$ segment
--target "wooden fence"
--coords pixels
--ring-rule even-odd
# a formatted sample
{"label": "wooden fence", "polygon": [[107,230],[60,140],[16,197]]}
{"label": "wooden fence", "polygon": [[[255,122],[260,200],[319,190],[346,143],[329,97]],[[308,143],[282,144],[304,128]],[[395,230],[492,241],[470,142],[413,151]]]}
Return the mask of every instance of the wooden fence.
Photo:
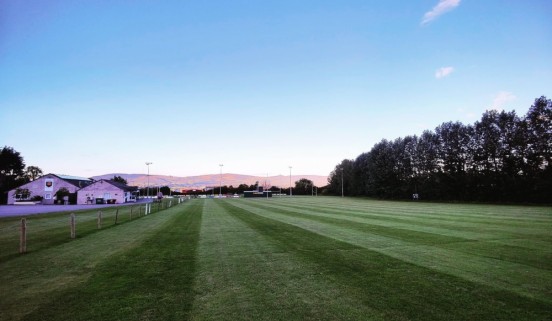
{"label": "wooden fence", "polygon": [[[177,199],[166,199],[161,202],[105,208],[97,211],[88,211],[80,213],[70,213],[68,216],[68,221],[58,214],[54,217],[43,215],[34,215],[21,218],[19,223],[11,226],[0,228],[0,233],[4,234],[0,239],[0,252],[9,252],[14,251],[7,248],[8,244],[14,244],[9,239],[13,240],[13,232],[17,231],[19,235],[19,254],[27,253],[34,232],[36,234],[36,238],[41,240],[35,242],[52,243],[62,241],[63,226],[66,226],[66,237],[70,239],[76,239],[80,233],[85,234],[89,234],[97,230],[132,221],[146,216],[151,214],[160,212],[173,206],[173,203],[177,205],[185,200],[177,197]],[[0,263],[5,257],[11,255],[8,253],[0,254]],[[53,237],[48,237],[49,233]],[[42,248],[47,245],[41,245]]]}

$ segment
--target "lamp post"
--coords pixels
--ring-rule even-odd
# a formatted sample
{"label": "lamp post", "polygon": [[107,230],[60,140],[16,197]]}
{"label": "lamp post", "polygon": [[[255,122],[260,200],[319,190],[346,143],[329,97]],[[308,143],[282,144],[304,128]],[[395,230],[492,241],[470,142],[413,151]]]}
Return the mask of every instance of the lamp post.
{"label": "lamp post", "polygon": [[292,166],[289,166],[290,172],[290,184],[289,182],[290,190],[290,194],[288,195],[292,196],[292,192],[291,181],[292,181],[291,174]]}
{"label": "lamp post", "polygon": [[219,198],[221,198],[222,194],[221,195],[222,183],[222,167],[224,166],[223,164],[219,164],[220,168],[220,178],[219,193]]}
{"label": "lamp post", "polygon": [[153,164],[151,163],[153,162],[148,162],[144,163],[146,164],[148,169],[147,178],[147,198],[149,198],[149,165]]}

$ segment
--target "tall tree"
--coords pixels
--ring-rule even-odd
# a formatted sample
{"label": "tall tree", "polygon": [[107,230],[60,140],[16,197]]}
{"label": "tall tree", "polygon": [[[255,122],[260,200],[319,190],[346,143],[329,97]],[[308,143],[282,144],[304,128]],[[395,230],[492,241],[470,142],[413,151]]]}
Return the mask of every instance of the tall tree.
{"label": "tall tree", "polygon": [[528,151],[527,155],[529,176],[532,183],[530,193],[530,199],[552,203],[552,168],[552,101],[543,96],[535,100],[529,110],[525,118],[528,131],[527,136],[528,144]]}
{"label": "tall tree", "polygon": [[125,185],[129,184],[128,183],[126,179],[125,179],[121,176],[119,176],[115,175],[112,179],[112,181],[124,184]]}
{"label": "tall tree", "polygon": [[439,147],[438,151],[439,159],[439,165],[443,173],[438,174],[437,178],[439,189],[433,191],[438,198],[447,199],[465,199],[469,198],[468,177],[467,172],[473,165],[473,127],[469,125],[467,126],[459,122],[447,122],[437,127],[435,131],[439,139]]}
{"label": "tall tree", "polygon": [[310,180],[305,178],[301,178],[301,179],[295,182],[294,193],[297,195],[310,195],[314,185],[313,181]]}
{"label": "tall tree", "polygon": [[552,101],[543,96],[538,98],[530,108],[525,118],[528,126],[528,141],[530,149],[529,162],[535,172],[546,167],[552,162]]}
{"label": "tall tree", "polygon": [[371,150],[368,165],[369,179],[367,183],[367,188],[370,195],[386,198],[393,197],[398,185],[397,174],[395,172],[396,166],[395,151],[393,147],[393,143],[385,139],[377,143]]}
{"label": "tall tree", "polygon": [[12,147],[4,146],[0,151],[0,175],[7,176],[15,177],[19,177],[23,176],[23,171],[25,167],[24,159],[19,152],[15,151]]}
{"label": "tall tree", "polygon": [[163,186],[159,188],[159,191],[164,195],[171,195],[171,190],[169,186]]}
{"label": "tall tree", "polygon": [[417,175],[423,177],[427,178],[429,176],[438,172],[440,168],[440,161],[438,153],[439,153],[439,144],[440,144],[438,135],[431,131],[427,130],[422,133],[422,134],[418,139],[415,152],[416,154],[415,158],[416,170]]}
{"label": "tall tree", "polygon": [[342,193],[346,195],[351,195],[351,191],[353,187],[354,164],[354,160],[345,159],[339,164],[338,164],[328,177],[328,193],[336,195],[342,195]]}
{"label": "tall tree", "polygon": [[470,164],[470,157],[472,156],[469,149],[470,145],[471,136],[473,128],[471,126],[467,126],[459,122],[447,122],[437,127],[435,132],[439,138],[439,157],[442,162],[443,170],[448,173],[456,174],[465,172]]}
{"label": "tall tree", "polygon": [[370,153],[368,152],[359,155],[355,160],[353,166],[353,172],[354,186],[353,195],[370,195],[370,192],[368,188],[368,184],[370,179],[370,170],[369,172],[370,164]]}
{"label": "tall tree", "polygon": [[415,150],[414,167],[415,175],[413,179],[413,193],[417,194],[424,199],[430,199],[439,198],[439,194],[441,193],[438,182],[438,176],[442,169],[442,162],[439,157],[439,146],[440,148],[439,136],[430,130],[425,130],[418,139]]}
{"label": "tall tree", "polygon": [[24,171],[25,165],[24,160],[20,153],[14,150],[12,147],[4,146],[0,151],[0,203],[6,203],[7,199],[7,192],[12,189],[24,183],[25,182],[24,175]]}
{"label": "tall tree", "polygon": [[43,172],[39,167],[35,166],[27,166],[25,170],[25,176],[29,181],[33,181],[43,175]]}

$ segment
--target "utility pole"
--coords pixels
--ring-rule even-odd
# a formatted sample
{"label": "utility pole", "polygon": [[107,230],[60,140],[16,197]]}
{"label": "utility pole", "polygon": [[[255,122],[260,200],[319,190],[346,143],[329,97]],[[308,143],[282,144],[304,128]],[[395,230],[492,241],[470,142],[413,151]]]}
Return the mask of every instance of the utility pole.
{"label": "utility pole", "polygon": [[151,162],[147,162],[144,164],[146,164],[148,169],[147,176],[147,198],[149,198],[149,165],[154,164]]}
{"label": "utility pole", "polygon": [[219,198],[223,197],[222,196],[221,189],[222,191],[222,167],[224,166],[223,164],[219,164],[220,168],[220,178],[219,193]]}
{"label": "utility pole", "polygon": [[291,174],[292,166],[289,166],[290,172],[290,184],[289,182],[290,191],[289,195],[292,196],[292,191],[291,180],[292,182]]}

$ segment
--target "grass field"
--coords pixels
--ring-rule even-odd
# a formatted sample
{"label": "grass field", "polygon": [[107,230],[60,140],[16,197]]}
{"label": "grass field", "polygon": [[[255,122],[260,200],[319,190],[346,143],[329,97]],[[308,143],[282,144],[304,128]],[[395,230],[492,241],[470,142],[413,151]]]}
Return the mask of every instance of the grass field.
{"label": "grass field", "polygon": [[327,197],[295,197],[267,199],[219,199],[193,200],[138,219],[128,219],[99,230],[92,228],[94,213],[78,213],[77,217],[89,217],[90,228],[71,241],[66,227],[58,226],[59,220],[66,222],[66,214],[42,215],[40,223],[29,220],[29,254],[18,255],[18,234],[11,232],[18,219],[0,219],[0,320],[552,320],[552,207],[537,207],[393,202]]}

